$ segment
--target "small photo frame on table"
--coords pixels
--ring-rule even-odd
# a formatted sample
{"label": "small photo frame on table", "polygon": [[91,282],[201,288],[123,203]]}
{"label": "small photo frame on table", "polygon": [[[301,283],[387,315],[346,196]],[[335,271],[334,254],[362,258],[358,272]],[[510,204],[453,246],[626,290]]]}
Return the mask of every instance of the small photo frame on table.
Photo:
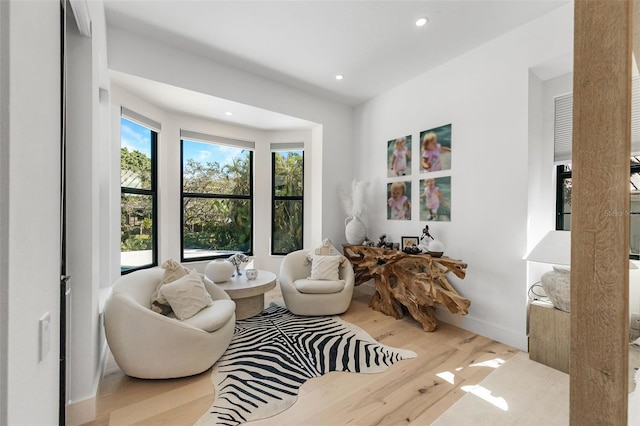
{"label": "small photo frame on table", "polygon": [[405,236],[401,237],[401,249],[403,252],[405,248],[413,246],[418,246],[419,242],[419,238],[416,236]]}

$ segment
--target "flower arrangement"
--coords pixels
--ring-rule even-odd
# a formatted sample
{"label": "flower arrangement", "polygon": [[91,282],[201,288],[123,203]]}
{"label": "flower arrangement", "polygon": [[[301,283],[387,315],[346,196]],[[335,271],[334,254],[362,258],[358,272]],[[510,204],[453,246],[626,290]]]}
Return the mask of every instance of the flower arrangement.
{"label": "flower arrangement", "polygon": [[359,217],[367,211],[367,207],[365,201],[365,192],[369,182],[361,181],[357,181],[354,179],[351,185],[351,194],[348,194],[343,191],[340,192],[341,202],[346,214],[352,217]]}
{"label": "flower arrangement", "polygon": [[249,261],[250,260],[248,256],[242,253],[236,253],[228,258],[229,261],[233,264],[236,269],[236,272],[238,276],[242,275],[240,271],[240,265]]}

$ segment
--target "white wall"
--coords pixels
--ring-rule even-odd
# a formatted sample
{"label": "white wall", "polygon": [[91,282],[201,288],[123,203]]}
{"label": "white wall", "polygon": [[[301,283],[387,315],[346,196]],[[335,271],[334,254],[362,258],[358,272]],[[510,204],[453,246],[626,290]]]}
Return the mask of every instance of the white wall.
{"label": "white wall", "polygon": [[[10,81],[9,74],[10,55],[9,30],[9,2],[0,2],[0,200],[8,200],[10,192],[9,181],[9,124],[10,119],[9,106]],[[0,424],[7,424],[8,366],[8,312],[9,234],[9,204],[3,201],[0,205]]]}
{"label": "white wall", "polygon": [[[0,306],[2,326],[2,395],[0,424],[17,425],[37,425],[56,424],[58,417],[58,396],[60,229],[59,225],[60,191],[60,14],[58,1],[2,2],[0,14],[0,89],[0,138],[0,241]],[[46,313],[50,313],[50,351],[39,361],[39,319]]]}
{"label": "white wall", "polygon": [[[313,188],[311,177],[314,166],[313,154],[311,149],[312,139],[312,130],[267,131],[237,126],[163,110],[120,87],[114,84],[111,88],[111,145],[120,146],[120,111],[123,106],[160,123],[162,127],[158,140],[159,216],[159,233],[160,237],[159,258],[160,263],[169,258],[180,260],[180,223],[181,202],[180,197],[180,130],[182,129],[216,136],[220,136],[255,142],[254,161],[254,192],[255,196],[254,211],[254,267],[278,273],[282,256],[270,256],[271,212],[271,162],[270,143],[301,142],[305,143],[305,211],[313,211]],[[310,217],[305,217],[305,231],[304,240],[309,246],[312,239]],[[188,263],[202,272],[208,261]],[[112,159],[112,163],[119,171],[119,151]],[[119,194],[115,194],[111,203],[119,203]],[[119,175],[113,174],[115,178],[113,185],[119,185]]]}
{"label": "white wall", "polygon": [[[413,191],[411,222],[386,221],[386,141],[410,133],[417,140],[420,131],[452,123],[452,221],[429,223],[431,233],[445,243],[447,255],[469,263],[465,280],[451,279],[460,293],[471,300],[469,315],[461,318],[439,309],[438,315],[446,321],[458,324],[470,330],[525,350],[527,346],[526,327],[526,263],[523,259],[529,244],[527,233],[529,174],[529,68],[572,51],[572,5],[569,4],[533,22],[523,26],[454,60],[403,84],[356,109],[356,178],[371,180],[372,210],[369,227],[376,234],[386,233],[391,240],[398,241],[402,235],[419,235],[426,222],[419,222],[417,190]],[[418,161],[412,161],[412,184],[415,189],[419,185]],[[413,158],[419,158],[418,144],[414,144]]]}
{"label": "white wall", "polygon": [[99,295],[101,282],[112,282],[115,275],[108,267],[111,257],[109,247],[109,230],[119,232],[119,226],[115,231],[110,225],[108,207],[110,189],[108,185],[109,169],[105,166],[104,155],[109,152],[108,145],[108,85],[106,63],[106,33],[103,7],[101,3],[87,2],[92,22],[92,37],[82,36],[77,29],[72,12],[68,13],[67,38],[67,118],[67,274],[71,276],[69,283],[71,288],[68,338],[67,369],[67,424],[80,424],[93,419],[95,415],[95,396],[100,377],[100,368],[105,346],[99,319]]}

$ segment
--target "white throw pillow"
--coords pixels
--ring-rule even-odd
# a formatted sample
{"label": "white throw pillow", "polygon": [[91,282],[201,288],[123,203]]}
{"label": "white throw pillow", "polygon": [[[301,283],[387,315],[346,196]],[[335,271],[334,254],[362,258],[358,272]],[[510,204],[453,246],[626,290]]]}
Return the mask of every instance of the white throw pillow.
{"label": "white throw pillow", "polygon": [[314,255],[312,259],[311,276],[309,279],[314,280],[330,280],[335,281],[339,280],[339,267],[342,261],[342,256],[330,256]]}
{"label": "white throw pillow", "polygon": [[175,281],[166,284],[161,287],[159,292],[166,298],[177,318],[181,320],[188,319],[212,303],[212,299],[205,287],[200,274],[196,271],[191,271],[189,274]]}
{"label": "white throw pillow", "polygon": [[[324,239],[321,244],[321,245],[314,249],[309,252],[306,258],[307,262],[312,262],[313,257],[318,255],[325,256],[331,256],[336,255],[341,256],[341,254],[333,245],[330,239]],[[342,256],[341,259],[341,263],[347,259]]]}
{"label": "white throw pillow", "polygon": [[168,301],[164,298],[160,292],[161,287],[166,284],[174,281],[185,276],[189,273],[189,270],[173,259],[168,259],[160,266],[165,270],[161,280],[158,284],[151,297],[150,304],[150,308],[155,312],[164,315],[168,315],[171,311]]}

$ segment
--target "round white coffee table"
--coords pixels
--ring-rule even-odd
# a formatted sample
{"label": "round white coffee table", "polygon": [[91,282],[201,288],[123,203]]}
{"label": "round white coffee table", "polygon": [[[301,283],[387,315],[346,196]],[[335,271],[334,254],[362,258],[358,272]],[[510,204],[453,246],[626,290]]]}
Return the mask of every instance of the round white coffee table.
{"label": "round white coffee table", "polygon": [[248,280],[246,276],[246,271],[242,271],[242,276],[234,276],[222,283],[216,283],[216,285],[225,291],[236,304],[236,319],[245,319],[258,314],[264,310],[264,293],[274,288],[276,284],[276,274],[265,270],[258,270],[258,275],[256,279],[252,280]]}

